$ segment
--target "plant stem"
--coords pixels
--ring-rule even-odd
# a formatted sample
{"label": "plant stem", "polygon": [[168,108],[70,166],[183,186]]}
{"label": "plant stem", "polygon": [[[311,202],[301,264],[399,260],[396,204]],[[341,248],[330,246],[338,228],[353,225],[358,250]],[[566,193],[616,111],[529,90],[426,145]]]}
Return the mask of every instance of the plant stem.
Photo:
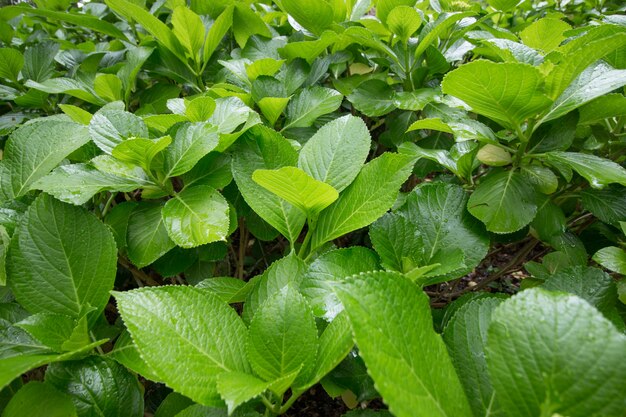
{"label": "plant stem", "polygon": [[291,396],[284,404],[280,409],[278,413],[280,415],[285,413],[293,404],[302,394],[304,391],[293,390]]}
{"label": "plant stem", "polygon": [[306,250],[309,245],[313,229],[309,228],[302,244],[298,253],[298,258],[299,256],[302,260],[303,259],[305,258],[305,254],[307,254]]}

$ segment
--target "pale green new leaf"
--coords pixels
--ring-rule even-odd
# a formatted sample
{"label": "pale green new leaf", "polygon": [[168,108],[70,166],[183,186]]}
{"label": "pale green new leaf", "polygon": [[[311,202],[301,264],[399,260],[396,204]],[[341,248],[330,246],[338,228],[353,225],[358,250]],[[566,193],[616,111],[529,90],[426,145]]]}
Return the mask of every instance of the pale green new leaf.
{"label": "pale green new leaf", "polygon": [[175,390],[204,405],[221,405],[221,400],[217,390],[217,378],[220,373],[229,371],[250,372],[245,352],[245,345],[248,332],[243,322],[235,311],[211,292],[187,286],[169,286],[171,287],[147,288],[125,292],[114,293],[120,313],[142,358],[163,382]]}
{"label": "pale green new leaf", "polygon": [[[216,127],[207,123],[196,123],[192,124],[185,124],[177,130],[172,144],[164,151],[164,171],[167,177],[172,177],[184,174],[191,170],[202,158],[214,149],[218,144],[219,139]],[[196,101],[196,98],[190,105]]]}
{"label": "pale green new leaf", "polygon": [[216,103],[214,99],[210,97],[206,96],[201,96],[186,103],[185,114],[190,122],[204,122],[208,120],[212,115],[216,107]]}
{"label": "pale green new leaf", "polygon": [[531,222],[537,213],[536,195],[533,186],[520,175],[512,170],[492,173],[481,182],[469,199],[467,206],[469,212],[484,223],[488,231],[496,233],[512,233],[522,228]]}
{"label": "pale green new leaf", "polygon": [[560,45],[565,39],[563,33],[571,29],[571,26],[567,23],[559,19],[553,18],[543,18],[534,22],[521,31],[519,35],[524,44],[532,48],[540,50],[545,53],[549,53]]}
{"label": "pale green new leaf", "polygon": [[550,105],[551,101],[543,92],[543,77],[537,68],[527,64],[513,63],[496,63],[484,60],[478,60],[462,66],[446,75],[442,83],[443,92],[454,96],[464,101],[477,113],[490,118],[508,128],[514,129],[527,119],[535,116]]}
{"label": "pale green new leaf", "polygon": [[170,237],[177,245],[187,249],[212,242],[225,240],[229,229],[229,207],[225,198],[217,191],[209,186],[199,185],[185,189],[177,194],[164,205],[162,212],[163,221]]}
{"label": "pale green new leaf", "polygon": [[89,134],[96,145],[106,153],[111,154],[113,149],[123,141],[127,139],[137,137],[148,138],[148,130],[145,124],[141,118],[131,113],[121,110],[102,110],[94,114],[89,125]]}
{"label": "pale green new leaf", "polygon": [[172,31],[174,35],[186,50],[189,57],[196,62],[200,62],[200,53],[205,40],[205,27],[200,16],[186,6],[177,6],[172,13],[171,22],[173,27]]}
{"label": "pale green new leaf", "polygon": [[120,161],[141,166],[147,174],[151,171],[151,167],[153,159],[166,148],[171,144],[172,140],[170,136],[164,136],[157,139],[131,138],[123,141],[113,148],[111,154]]}
{"label": "pale green new leaf", "polygon": [[488,373],[485,352],[487,341],[487,333],[491,319],[492,312],[505,299],[498,297],[489,296],[471,301],[464,304],[456,311],[447,325],[443,333],[443,338],[446,343],[456,370],[459,376],[471,407],[476,417],[501,417],[505,416],[500,408]]}
{"label": "pale green new leaf", "polygon": [[330,185],[340,193],[356,178],[364,163],[370,150],[371,140],[366,124],[361,119],[353,116],[347,115],[329,122],[317,131],[305,144],[300,151],[297,165],[308,174],[314,178]]}
{"label": "pale green new leaf", "polygon": [[387,17],[386,23],[390,31],[399,37],[403,42],[407,42],[410,37],[415,33],[422,23],[422,19],[421,17],[414,7],[404,6],[400,5],[391,10]]}
{"label": "pale green new leaf", "polygon": [[42,119],[19,128],[11,134],[5,145],[3,155],[3,164],[8,170],[8,175],[2,177],[2,184],[3,192],[14,198],[22,196],[29,191],[33,183],[50,172],[71,153],[89,141],[89,137],[85,126],[71,122],[65,121],[41,118]]}
{"label": "pale green new leaf", "polygon": [[338,200],[320,214],[317,225],[313,232],[311,244],[311,248],[314,249],[331,240],[355,230],[368,225],[383,215],[394,203],[401,186],[409,176],[413,165],[411,158],[404,155],[389,153],[385,153],[365,165],[354,181],[341,194]]}
{"label": "pale green new leaf", "polygon": [[12,241],[7,265],[11,290],[22,306],[34,313],[56,313],[76,318],[88,308],[93,308],[99,313],[109,300],[109,292],[113,287],[116,271],[117,250],[114,239],[108,227],[103,224],[92,214],[81,208],[63,203],[42,193],[31,205],[15,233]]}
{"label": "pale green new leaf", "polygon": [[428,48],[430,46],[443,34],[458,22],[463,19],[473,16],[474,12],[453,12],[449,13],[442,13],[438,16],[436,21],[432,25],[428,25],[425,29],[423,29],[420,35],[420,40],[415,51],[415,57],[420,58]]}
{"label": "pale green new leaf", "polygon": [[274,130],[263,127],[256,127],[245,134],[241,149],[234,154],[232,164],[233,177],[244,199],[257,214],[275,228],[292,243],[298,238],[306,220],[306,215],[299,209],[257,184],[252,178],[253,173],[258,169],[275,169],[283,167],[296,165],[298,155],[289,142]]}
{"label": "pale green new leaf", "polygon": [[338,192],[331,186],[315,179],[302,170],[296,167],[284,167],[274,170],[268,170],[260,169],[254,171],[252,178],[255,182],[301,210],[306,214],[308,218],[314,219],[324,209],[334,202],[339,196]]}
{"label": "pale green new leaf", "polygon": [[315,370],[318,346],[317,330],[313,314],[303,296],[299,294],[297,290],[288,285],[267,300],[256,313],[250,324],[249,337],[247,345],[248,358],[255,373],[267,381],[272,381],[283,377],[295,371],[300,370],[295,384],[307,382]]}
{"label": "pale green new leaf", "polygon": [[276,122],[282,113],[285,109],[290,99],[289,97],[264,97],[258,101],[257,104],[259,108],[268,121],[270,126],[274,126]]}
{"label": "pale green new leaf", "polygon": [[332,6],[325,0],[280,0],[279,5],[283,10],[294,18],[297,23],[314,34],[319,35],[332,24],[334,12]]}
{"label": "pale green new leaf", "polygon": [[217,17],[208,32],[203,50],[203,62],[207,63],[232,25],[233,21],[233,7],[229,6]]}
{"label": "pale green new leaf", "polygon": [[94,81],[94,90],[97,95],[108,102],[114,102],[122,99],[122,81],[116,75],[110,74],[98,74]]}
{"label": "pale green new leaf", "polygon": [[341,104],[343,97],[340,93],[334,90],[327,88],[316,86],[308,88],[302,90],[291,99],[286,110],[286,118],[283,130],[299,127],[310,127],[318,117],[332,112],[338,109]]}
{"label": "pale green new leaf", "polygon": [[626,363],[623,359],[623,353],[626,348],[626,337],[622,334],[594,308],[581,298],[561,293],[551,293],[537,287],[523,292],[500,305],[493,313],[487,341],[487,362],[492,381],[500,403],[510,417],[535,417],[542,414],[549,415],[557,414],[574,417],[604,417],[621,416],[626,408],[626,398],[621,393],[626,380]]}
{"label": "pale green new leaf", "polygon": [[217,380],[217,389],[227,406],[229,415],[240,405],[258,396],[268,389],[271,383],[262,380],[248,373],[233,371],[230,372],[224,372],[218,375]]}
{"label": "pale green new leaf", "polygon": [[376,387],[387,403],[391,412],[397,417],[427,416],[432,417],[468,417],[472,415],[466,398],[443,341],[433,328],[428,297],[410,281],[399,274],[388,272],[371,272],[349,278],[337,284],[337,291],[351,322],[355,340],[369,373],[376,383]]}
{"label": "pale green new leaf", "polygon": [[599,157],[594,155],[575,152],[563,152],[555,151],[546,153],[538,157],[549,163],[564,164],[577,172],[588,181],[593,188],[602,188],[613,183],[617,183],[626,186],[626,169],[611,160]]}
{"label": "pale green new leaf", "polygon": [[127,236],[128,254],[129,259],[139,268],[145,267],[153,262],[170,250],[176,245],[169,236],[162,217],[162,204],[157,204],[144,202],[140,202],[130,215],[128,222]]}

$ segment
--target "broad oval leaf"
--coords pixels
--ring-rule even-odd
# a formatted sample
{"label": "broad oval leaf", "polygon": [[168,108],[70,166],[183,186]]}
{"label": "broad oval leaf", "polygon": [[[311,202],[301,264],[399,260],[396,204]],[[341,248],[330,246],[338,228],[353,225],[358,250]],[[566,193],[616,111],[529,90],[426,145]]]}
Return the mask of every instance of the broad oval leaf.
{"label": "broad oval leaf", "polygon": [[160,379],[173,389],[204,405],[222,405],[216,384],[217,377],[220,373],[231,371],[250,372],[245,352],[247,329],[237,313],[218,297],[209,291],[187,286],[168,286],[170,287],[147,288],[114,294],[122,317],[142,358]]}
{"label": "broad oval leaf", "polygon": [[452,95],[464,101],[477,113],[486,116],[511,129],[515,129],[524,121],[537,115],[551,104],[551,100],[542,92],[543,78],[539,70],[531,65],[514,63],[496,63],[484,60],[478,60],[462,66],[446,75],[442,83],[444,93]]}
{"label": "broad oval leaf", "polygon": [[299,167],[314,178],[330,185],[339,192],[343,190],[355,179],[362,167],[370,150],[371,140],[367,127],[361,119],[353,116],[347,115],[329,122],[317,131],[306,143],[301,149],[298,160]]}
{"label": "broad oval leaf", "polygon": [[206,155],[214,149],[218,145],[219,139],[216,126],[206,123],[197,123],[193,124],[185,124],[177,130],[172,144],[164,151],[164,171],[168,177],[172,177],[182,175],[189,171]]}
{"label": "broad oval leaf", "polygon": [[283,130],[299,127],[310,127],[318,117],[335,111],[341,104],[343,97],[340,93],[334,90],[327,88],[316,86],[302,90],[291,99],[286,110],[286,118]]}
{"label": "broad oval leaf", "polygon": [[626,382],[626,363],[623,359],[623,354],[626,349],[626,337],[622,334],[594,308],[579,297],[560,293],[551,293],[539,288],[524,291],[501,304],[493,313],[487,341],[487,361],[493,385],[503,408],[510,417],[534,417],[546,412],[574,417],[603,416],[621,416],[626,408],[626,397],[621,393]]}
{"label": "broad oval leaf", "polygon": [[8,261],[9,285],[15,296],[22,306],[34,313],[55,313],[77,318],[91,307],[100,312],[105,306],[109,298],[109,292],[113,287],[116,271],[117,250],[113,236],[108,227],[103,224],[92,214],[81,208],[62,203],[52,197],[42,194],[32,204],[25,215],[12,240]]}
{"label": "broad oval leaf", "polygon": [[138,116],[123,110],[102,110],[95,113],[90,122],[89,127],[89,133],[95,144],[107,154],[111,154],[113,149],[119,144],[126,139],[135,137],[148,138],[148,130],[142,119]]}
{"label": "broad oval leaf", "polygon": [[[428,297],[410,281],[399,274],[388,272],[370,272],[349,278],[337,284],[337,293],[347,312],[351,323],[356,343],[378,390],[394,415],[398,417],[414,417],[418,415],[437,417],[468,417],[472,415],[466,398],[443,341],[433,328]],[[395,312],[390,317],[389,312]]]}
{"label": "broad oval leaf", "polygon": [[469,212],[484,223],[489,231],[496,233],[511,233],[521,229],[532,221],[536,214],[538,208],[536,202],[535,189],[521,175],[512,170],[493,173],[487,176],[485,180],[481,182],[469,199],[467,206]]}
{"label": "broad oval leaf", "polygon": [[185,189],[177,194],[164,205],[162,212],[163,221],[170,237],[177,245],[186,248],[190,248],[216,241],[225,240],[229,229],[229,207],[225,198],[217,191],[209,186],[199,185]]}
{"label": "broad oval leaf", "polygon": [[170,238],[162,216],[162,205],[153,203],[141,202],[133,209],[128,220],[127,235],[127,249],[129,259],[139,268],[145,267],[155,261],[171,249],[176,245]]}

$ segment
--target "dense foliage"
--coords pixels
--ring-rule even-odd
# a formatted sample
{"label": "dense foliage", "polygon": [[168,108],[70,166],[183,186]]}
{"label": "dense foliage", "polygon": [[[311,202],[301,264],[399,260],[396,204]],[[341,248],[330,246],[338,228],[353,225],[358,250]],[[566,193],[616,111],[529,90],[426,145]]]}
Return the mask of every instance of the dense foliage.
{"label": "dense foliage", "polygon": [[[106,0],[75,5],[68,0],[38,0],[0,8],[0,393],[1,416],[159,417],[284,415],[314,385],[358,408],[345,417],[626,417],[626,280],[620,279],[626,271],[626,5],[610,0],[424,0],[282,0],[256,2],[235,0]],[[364,409],[375,398],[381,398],[389,410]],[[509,254],[506,265],[493,262],[498,252]]]}

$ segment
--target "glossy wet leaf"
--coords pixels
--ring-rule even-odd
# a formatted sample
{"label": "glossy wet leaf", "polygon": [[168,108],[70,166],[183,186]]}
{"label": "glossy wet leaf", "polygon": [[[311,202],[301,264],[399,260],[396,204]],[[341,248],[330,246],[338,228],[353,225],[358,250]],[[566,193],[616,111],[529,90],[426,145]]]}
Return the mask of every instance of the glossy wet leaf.
{"label": "glossy wet leaf", "polygon": [[131,113],[120,110],[102,110],[94,114],[89,125],[89,134],[96,145],[106,153],[111,154],[113,149],[123,141],[129,138],[139,137],[144,138],[148,138],[148,130],[145,124],[141,118]]}
{"label": "glossy wet leaf", "polygon": [[[468,417],[472,415],[468,403],[445,346],[440,336],[433,330],[428,297],[411,282],[399,274],[387,272],[373,272],[351,277],[337,285],[338,295],[345,307],[353,329],[355,341],[380,394],[385,398],[391,412],[398,417],[412,417],[416,415]],[[413,323],[409,328],[404,324],[408,322]],[[432,367],[432,363],[437,363],[437,368]]]}
{"label": "glossy wet leaf", "polygon": [[63,203],[49,196],[43,194],[33,202],[16,232],[11,245],[9,260],[7,264],[11,289],[22,306],[34,313],[57,313],[76,318],[90,306],[101,312],[108,301],[115,277],[117,256],[115,241],[109,229],[92,214],[81,208]]}
{"label": "glossy wet leaf", "polygon": [[116,341],[114,348],[109,354],[110,357],[127,368],[144,377],[153,381],[159,381],[159,379],[152,370],[141,357],[138,350],[133,341],[128,331],[123,331]]}
{"label": "glossy wet leaf", "polygon": [[[201,404],[210,405],[221,405],[221,400],[217,390],[216,380],[219,373],[231,371],[250,372],[245,352],[247,330],[243,322],[234,310],[209,291],[186,286],[172,286],[156,288],[147,288],[115,294],[119,310],[136,346],[145,362],[165,384]],[[181,374],[180,369],[187,370]]]}
{"label": "glossy wet leaf", "polygon": [[164,205],[162,213],[163,220],[169,236],[177,245],[186,248],[194,247],[216,241],[225,240],[229,229],[229,210],[228,203],[220,193],[211,187],[200,185],[184,189]]}
{"label": "glossy wet leaf", "polygon": [[592,306],[577,296],[550,292],[540,289],[530,289],[523,292],[500,305],[493,313],[487,341],[487,361],[493,385],[503,408],[509,416],[538,416],[543,410],[573,417],[594,416],[620,416],[626,406],[626,400],[620,393],[626,377],[625,364],[622,357],[626,344],[626,337],[622,334]]}

